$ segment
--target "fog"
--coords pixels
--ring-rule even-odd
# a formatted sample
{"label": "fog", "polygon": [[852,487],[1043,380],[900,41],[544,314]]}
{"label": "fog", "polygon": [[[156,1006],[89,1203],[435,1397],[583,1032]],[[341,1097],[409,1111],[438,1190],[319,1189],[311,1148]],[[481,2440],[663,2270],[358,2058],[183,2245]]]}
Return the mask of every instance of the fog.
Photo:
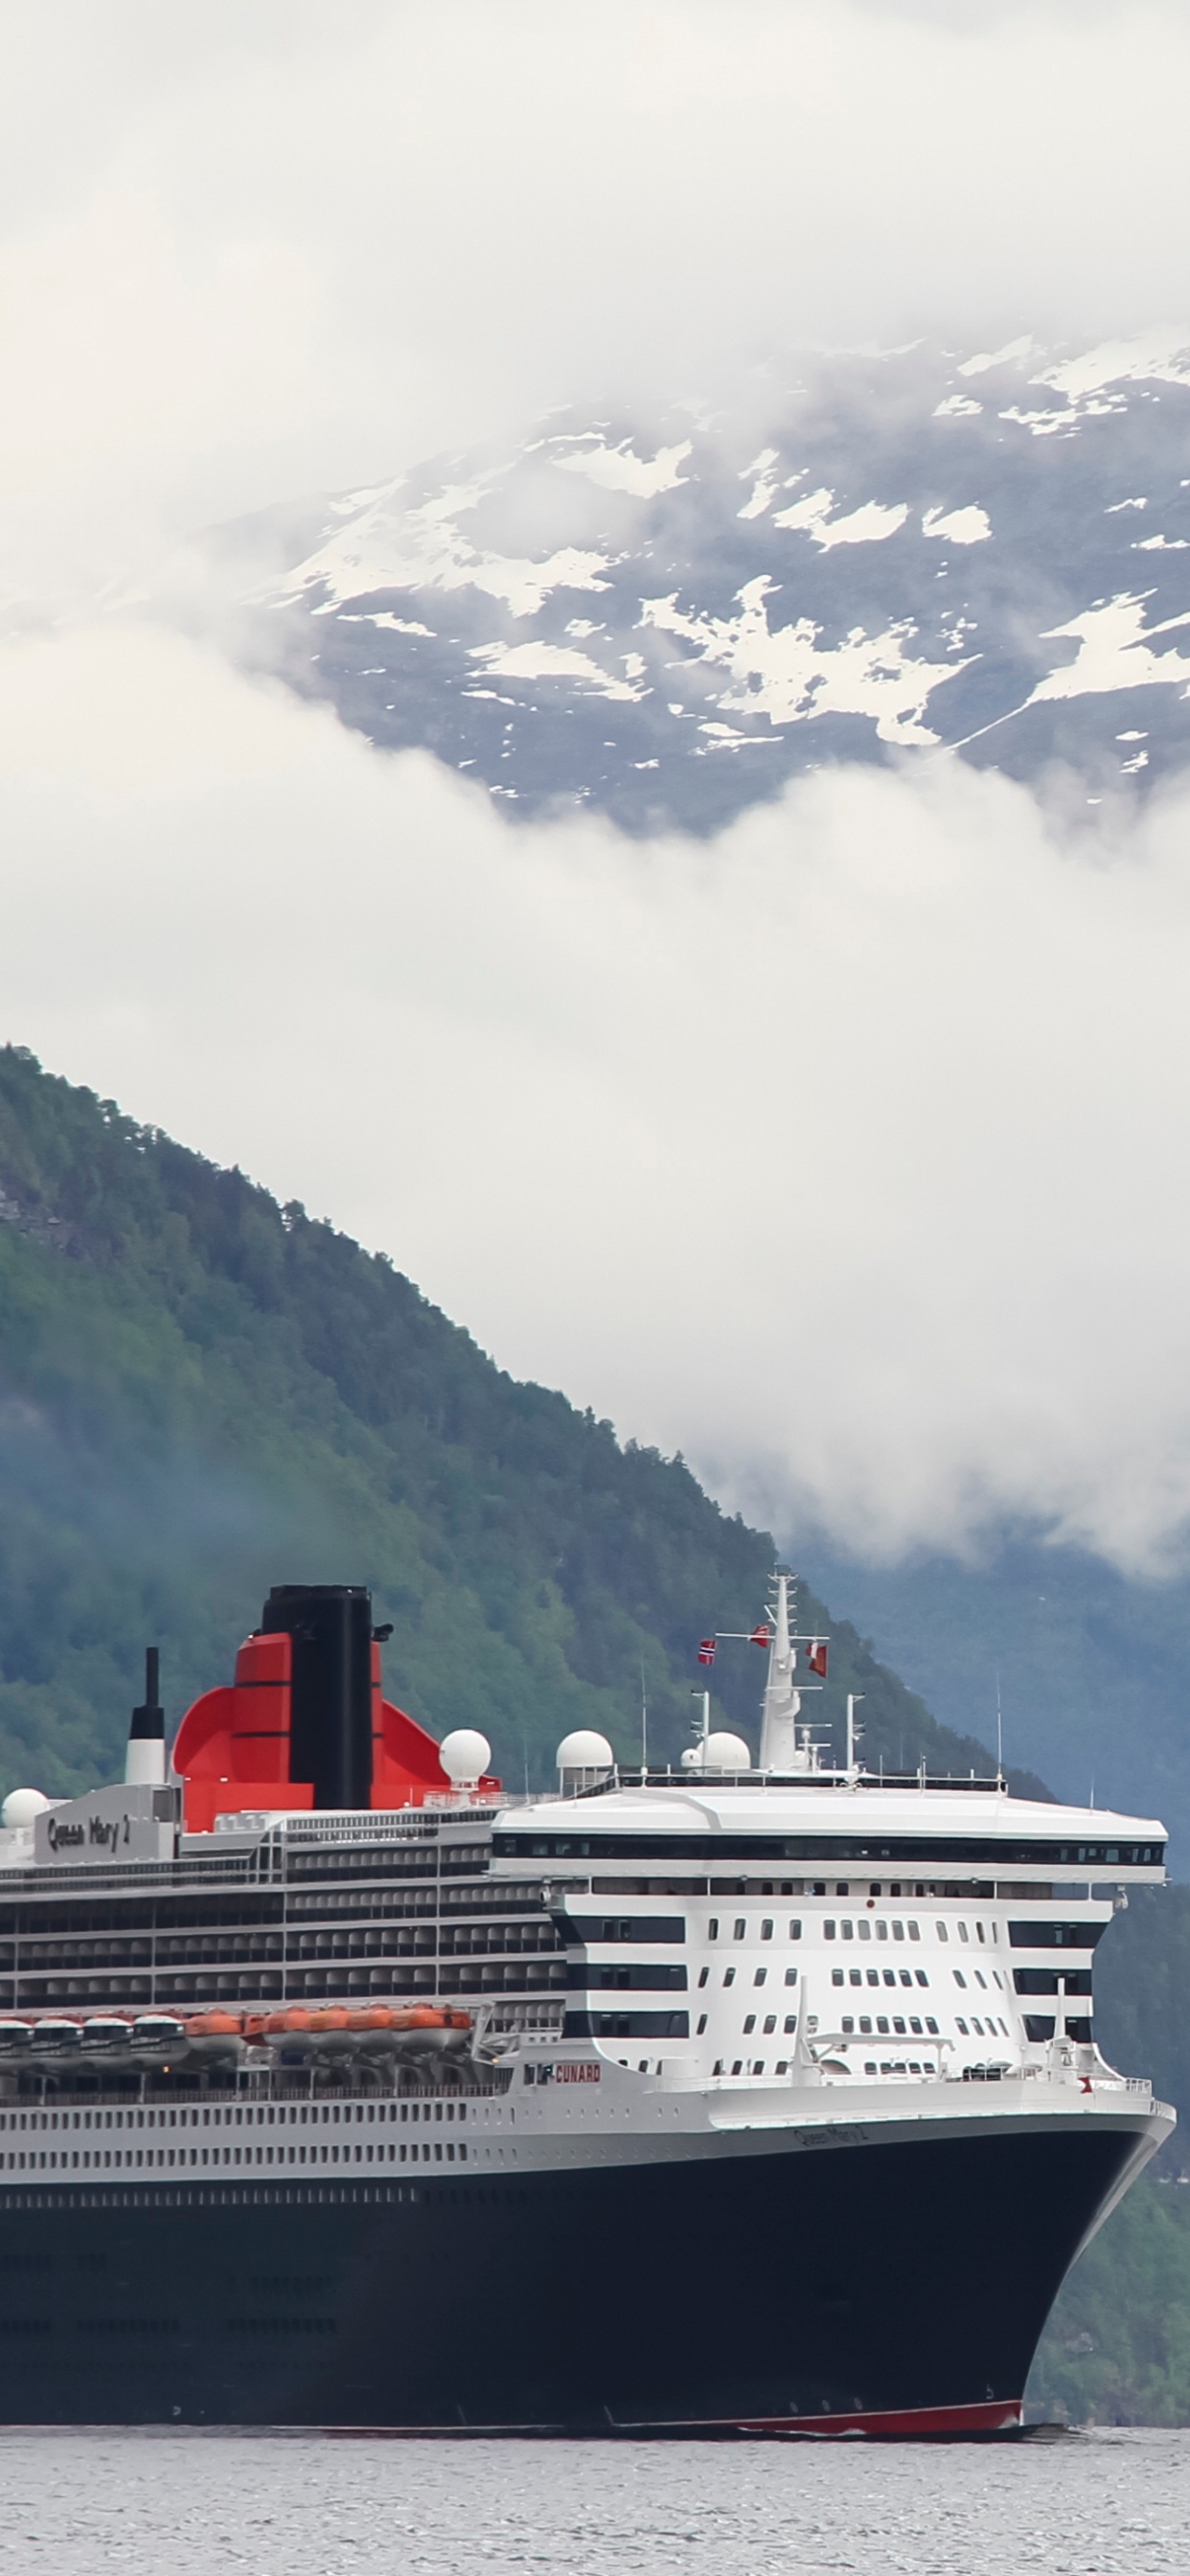
{"label": "fog", "polygon": [[106,626],[0,653],[0,728],[13,749],[0,789],[0,832],[9,861],[0,985],[0,1025],[48,1063],[383,1248],[509,1367],[563,1388],[632,1435],[684,1452],[728,1500],[879,1557],[918,1543],[964,1546],[1003,1515],[1026,1515],[1135,1567],[1157,1569],[1177,1556],[1190,1512],[1190,1226],[1182,1177],[1187,1109],[1185,994],[1190,976],[1190,798],[1176,793],[1136,813],[1070,820],[1014,785],[943,760],[905,772],[821,772],[708,844],[627,845],[592,820],[509,832],[483,798],[420,755],[382,761],[332,719],[236,678],[212,655],[143,628]]}
{"label": "fog", "polygon": [[1089,340],[1187,314],[1184,100],[1190,89],[1190,22],[1179,5],[899,5],[890,0],[616,0],[360,0],[333,12],[300,0],[173,0],[58,0],[9,0],[0,20],[0,559],[0,588],[23,618],[142,582],[189,529],[306,491],[373,480],[431,452],[509,431],[559,402],[730,403],[737,420],[806,345],[895,344],[926,333],[974,350],[1022,332]]}

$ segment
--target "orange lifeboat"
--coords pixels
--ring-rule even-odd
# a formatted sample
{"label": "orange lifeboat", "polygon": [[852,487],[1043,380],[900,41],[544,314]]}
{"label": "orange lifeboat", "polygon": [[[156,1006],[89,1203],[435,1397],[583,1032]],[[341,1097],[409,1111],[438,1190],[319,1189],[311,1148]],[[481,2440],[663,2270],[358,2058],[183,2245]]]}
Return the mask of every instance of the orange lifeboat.
{"label": "orange lifeboat", "polygon": [[186,2017],[185,2024],[186,2044],[191,2053],[209,2062],[238,2062],[244,2051],[244,2017],[237,2012],[216,2008]]}

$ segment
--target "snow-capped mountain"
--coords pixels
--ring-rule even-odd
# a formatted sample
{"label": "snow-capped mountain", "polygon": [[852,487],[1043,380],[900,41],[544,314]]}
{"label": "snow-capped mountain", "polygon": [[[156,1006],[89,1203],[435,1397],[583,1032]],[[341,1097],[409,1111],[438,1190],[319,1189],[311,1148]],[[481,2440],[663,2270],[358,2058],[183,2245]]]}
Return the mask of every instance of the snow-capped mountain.
{"label": "snow-capped mountain", "polygon": [[1027,342],[957,360],[924,350],[818,360],[742,426],[729,416],[676,415],[648,430],[629,418],[553,418],[511,453],[454,459],[318,505],[301,518],[234,531],[222,562],[243,564],[243,545],[271,547],[282,568],[239,600],[245,650],[385,747],[427,746],[515,812],[578,804],[605,809],[626,829],[711,828],[800,771],[835,760],[960,757],[1030,779],[1064,763],[1092,802],[1114,787],[1148,785],[1190,754],[1190,392],[1190,337],[1172,330],[1078,354],[1042,352]]}

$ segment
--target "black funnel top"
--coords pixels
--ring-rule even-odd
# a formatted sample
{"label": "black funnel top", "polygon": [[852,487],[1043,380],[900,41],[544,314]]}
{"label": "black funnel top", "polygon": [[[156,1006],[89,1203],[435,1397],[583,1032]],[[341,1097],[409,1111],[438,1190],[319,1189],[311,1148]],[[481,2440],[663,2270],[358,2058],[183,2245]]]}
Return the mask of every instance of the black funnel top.
{"label": "black funnel top", "polygon": [[159,1700],[159,1649],[151,1647],[146,1649],[145,1702],[132,1710],[129,1737],[131,1741],[150,1740],[163,1742],[165,1731],[164,1712]]}
{"label": "black funnel top", "polygon": [[285,1585],[272,1588],[263,1610],[261,1625],[263,1633],[288,1632],[293,1642],[290,1760],[291,1780],[313,1782],[315,1808],[365,1808],[370,1804],[372,1776],[371,1682],[372,1599],[366,1587]]}

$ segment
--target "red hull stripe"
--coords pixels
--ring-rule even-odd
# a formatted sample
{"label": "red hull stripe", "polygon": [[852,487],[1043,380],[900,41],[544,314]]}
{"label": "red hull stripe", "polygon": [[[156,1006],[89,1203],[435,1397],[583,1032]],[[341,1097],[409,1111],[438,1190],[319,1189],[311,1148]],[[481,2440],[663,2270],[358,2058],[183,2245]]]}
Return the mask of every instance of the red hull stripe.
{"label": "red hull stripe", "polygon": [[[857,2435],[873,2439],[958,2438],[1019,2428],[1023,2419],[1023,2400],[1015,2399],[917,2409],[759,2418],[676,2419],[656,2422],[610,2421],[606,2427],[589,2428],[595,2438],[696,2438],[708,2436],[844,2438]],[[435,2438],[465,2439],[562,2435],[582,2439],[581,2429],[547,2424],[454,2424],[386,2426],[327,2425],[319,2428],[332,2439]]]}
{"label": "red hull stripe", "polygon": [[1021,2425],[1023,2403],[1019,2399],[896,2411],[740,2420],[740,2432],[816,2434],[827,2438],[857,2433],[876,2438],[908,2438],[936,2435],[994,2432]]}

